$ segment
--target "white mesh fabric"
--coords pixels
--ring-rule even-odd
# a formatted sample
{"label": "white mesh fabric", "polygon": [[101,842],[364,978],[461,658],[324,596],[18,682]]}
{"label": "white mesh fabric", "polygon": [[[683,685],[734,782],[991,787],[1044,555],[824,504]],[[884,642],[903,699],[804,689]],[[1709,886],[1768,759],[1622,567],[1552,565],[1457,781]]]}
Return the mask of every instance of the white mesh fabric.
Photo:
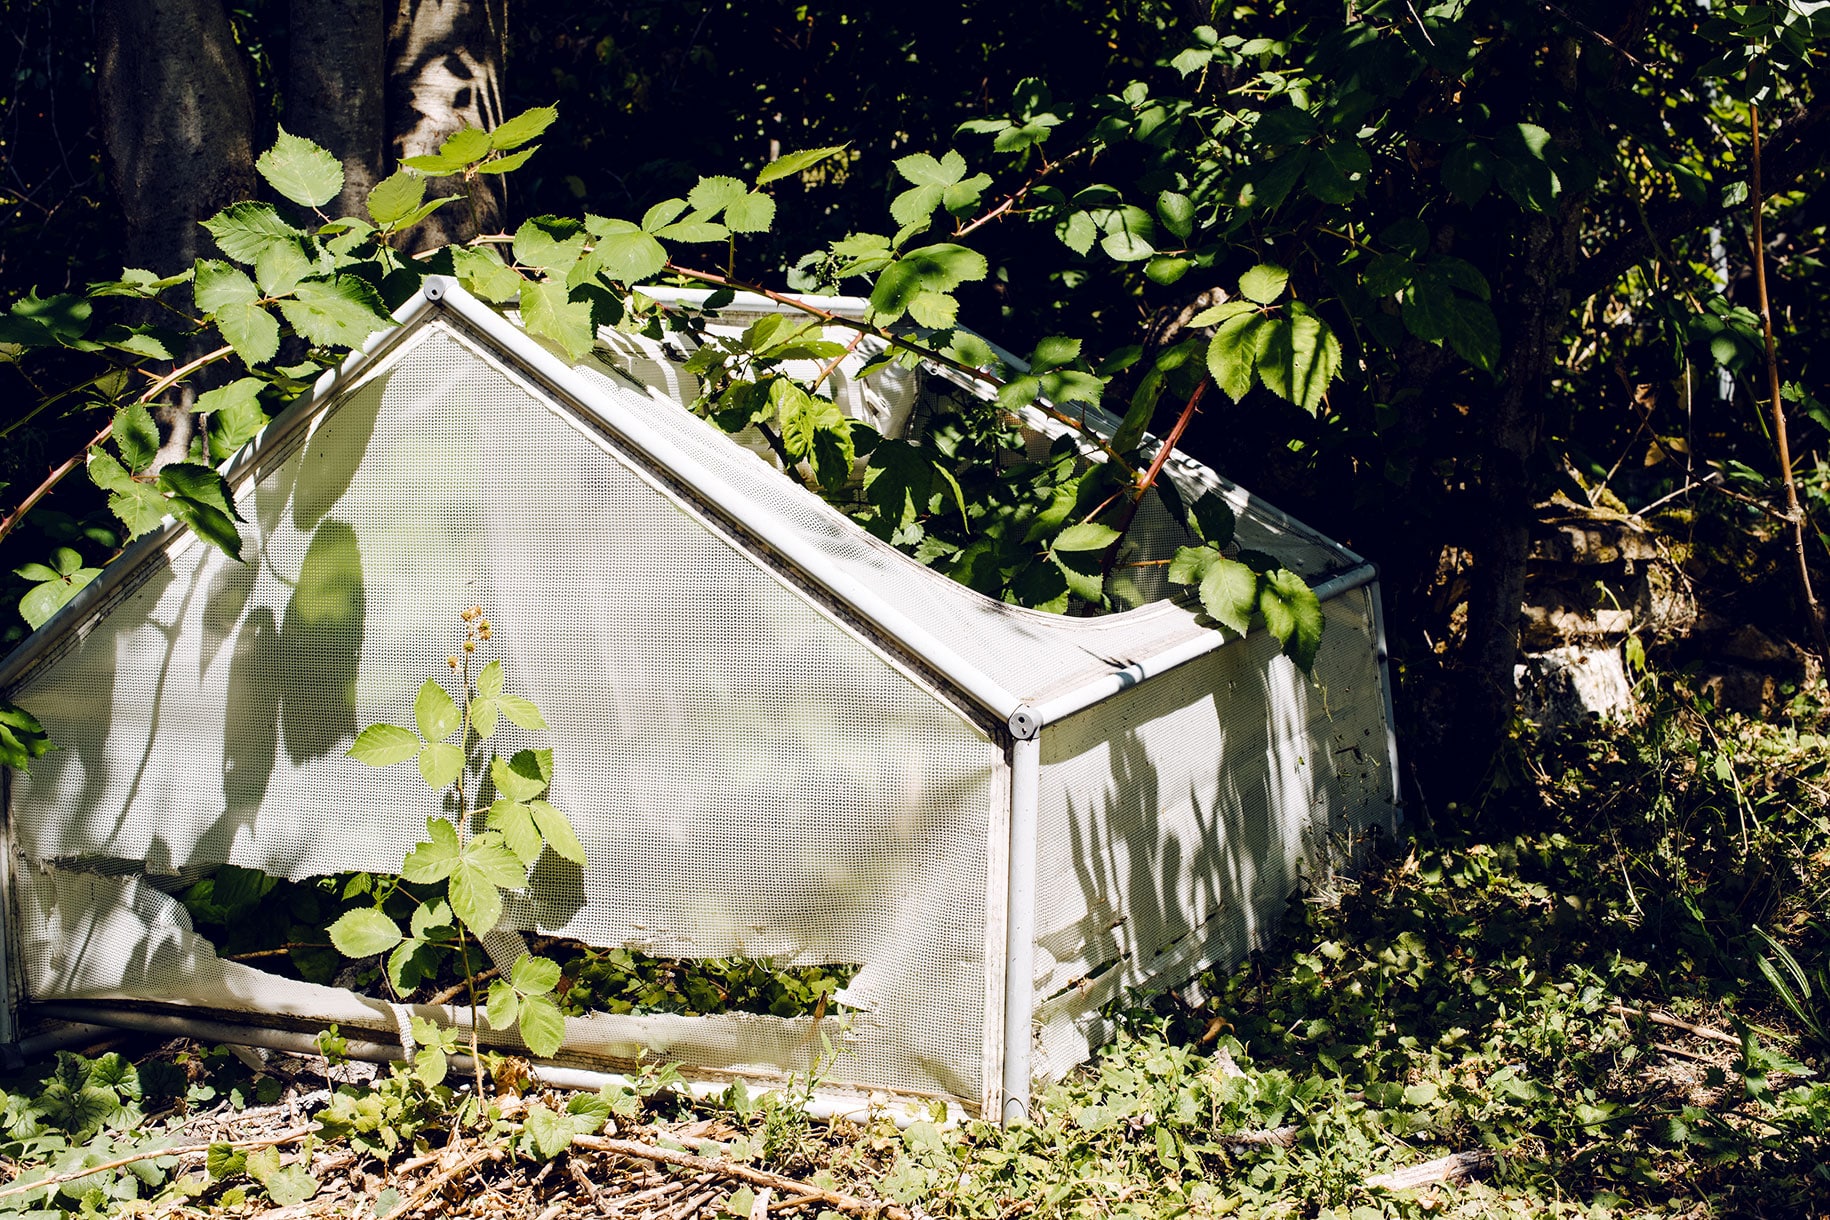
{"label": "white mesh fabric", "polygon": [[1106,1034],[1096,1010],[1124,988],[1158,989],[1182,982],[1211,962],[1231,964],[1277,929],[1286,899],[1301,879],[1325,875],[1366,842],[1374,827],[1394,827],[1396,786],[1387,760],[1383,697],[1376,668],[1369,591],[1363,587],[1324,603],[1326,624],[1313,678],[1303,676],[1262,630],[1042,730],[1039,798],[1037,940],[1035,975],[1038,1079],[1058,1078]]}
{"label": "white mesh fabric", "polygon": [[[454,648],[460,606],[485,605],[505,656],[509,688],[541,703],[558,760],[552,799],[572,815],[591,862],[583,873],[548,856],[510,921],[590,942],[693,956],[770,956],[782,964],[851,963],[862,967],[839,1000],[859,1010],[827,1075],[832,1081],[980,1100],[984,1035],[986,839],[1002,758],[985,733],[771,570],[611,453],[597,437],[440,323],[407,338],[288,450],[271,454],[241,496],[247,565],[181,541],[83,633],[30,669],[11,695],[34,709],[62,748],[13,784],[12,816],[27,869],[53,859],[86,870],[130,860],[152,872],[193,872],[224,861],[292,878],[352,869],[392,871],[423,829],[431,797],[410,765],[376,771],[342,757],[359,724],[412,722],[413,693]],[[823,1032],[759,1017],[658,1037],[689,1064],[778,1063],[785,1045],[810,1060]],[[124,937],[80,945],[131,994],[183,1000],[186,984]],[[27,938],[21,952],[43,964],[73,947]],[[534,739],[511,731],[494,743],[502,753]],[[38,968],[26,977],[53,989],[64,975]],[[615,1029],[677,1029],[661,1018]]]}

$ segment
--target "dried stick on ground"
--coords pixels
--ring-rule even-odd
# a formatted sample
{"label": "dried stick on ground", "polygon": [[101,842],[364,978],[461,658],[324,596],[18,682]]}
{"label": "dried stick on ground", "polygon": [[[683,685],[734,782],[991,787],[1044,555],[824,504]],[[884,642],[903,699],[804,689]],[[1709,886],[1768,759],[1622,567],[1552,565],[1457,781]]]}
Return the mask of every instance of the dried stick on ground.
{"label": "dried stick on ground", "polygon": [[1660,1025],[1683,1030],[1701,1038],[1720,1042],[1737,1047],[1741,1046],[1741,1039],[1725,1032],[1693,1024],[1662,1013],[1636,1009],[1620,1004],[1609,1004],[1607,1011],[1612,1014],[1630,1018],[1643,1019]]}
{"label": "dried stick on ground", "polygon": [[912,1220],[910,1213],[898,1204],[866,1200],[817,1187],[794,1179],[723,1160],[715,1160],[626,1140],[580,1135],[573,1138],[574,1147],[678,1166],[727,1177],[755,1186],[767,1187],[793,1195],[796,1200],[817,1201],[837,1210],[857,1214],[879,1213],[893,1220]]}
{"label": "dried stick on ground", "polygon": [[1366,1180],[1365,1187],[1392,1190],[1402,1190],[1445,1181],[1462,1182],[1477,1171],[1488,1167],[1495,1161],[1495,1154],[1487,1149],[1452,1154],[1390,1173],[1375,1176]]}

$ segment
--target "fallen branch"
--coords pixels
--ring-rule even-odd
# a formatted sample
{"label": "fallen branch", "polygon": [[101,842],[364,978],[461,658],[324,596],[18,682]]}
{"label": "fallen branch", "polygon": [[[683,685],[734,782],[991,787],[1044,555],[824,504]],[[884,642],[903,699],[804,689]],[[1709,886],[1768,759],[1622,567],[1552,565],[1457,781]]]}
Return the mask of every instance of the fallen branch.
{"label": "fallen branch", "polygon": [[1273,1146],[1289,1147],[1295,1144],[1299,1129],[1290,1125],[1273,1129],[1233,1133],[1220,1137],[1221,1142],[1237,1146]]}
{"label": "fallen branch", "polygon": [[1476,1172],[1491,1166],[1496,1158],[1494,1152],[1484,1149],[1452,1154],[1389,1173],[1368,1178],[1363,1185],[1370,1189],[1403,1190],[1440,1182],[1464,1182]]}
{"label": "fallen branch", "polygon": [[893,1220],[913,1220],[906,1208],[892,1203],[871,1201],[813,1186],[805,1182],[720,1159],[711,1159],[628,1140],[579,1135],[572,1140],[571,1146],[712,1173],[757,1186],[790,1193],[794,1198],[791,1202],[819,1202],[837,1210],[857,1214],[879,1213]]}
{"label": "fallen branch", "polygon": [[463,1155],[453,1164],[429,1177],[402,1206],[396,1214],[403,1218],[413,1215],[431,1201],[442,1188],[465,1175],[483,1161],[499,1160],[506,1155],[506,1147],[499,1145],[485,1145]]}
{"label": "fallen branch", "polygon": [[225,1146],[241,1149],[283,1145],[303,1138],[318,1130],[316,1124],[287,1131],[274,1136],[228,1141],[217,1141],[153,1149],[75,1171],[71,1171],[22,1184],[16,1181],[0,1191],[0,1199],[22,1194],[47,1187],[53,1187],[145,1161],[168,1157],[207,1154],[212,1147]]}
{"label": "fallen branch", "polygon": [[1699,1037],[1720,1042],[1737,1047],[1741,1046],[1741,1039],[1733,1035],[1707,1027],[1696,1025],[1662,1013],[1632,1008],[1618,1003],[1608,1005],[1608,1013],[1625,1017],[1643,1019],[1659,1025],[1680,1029]]}

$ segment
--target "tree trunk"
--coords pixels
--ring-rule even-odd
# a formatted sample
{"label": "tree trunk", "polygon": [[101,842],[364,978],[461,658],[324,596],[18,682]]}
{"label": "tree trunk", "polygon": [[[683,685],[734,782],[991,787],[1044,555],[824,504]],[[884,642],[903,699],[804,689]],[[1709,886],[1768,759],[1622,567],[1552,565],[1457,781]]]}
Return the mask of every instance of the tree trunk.
{"label": "tree trunk", "polygon": [[363,207],[370,188],[390,171],[391,165],[383,162],[386,137],[384,82],[387,40],[383,8],[369,0],[291,0],[289,16],[290,61],[284,111],[287,130],[312,140],[341,158],[345,174],[344,190],[331,205],[332,215],[366,217]]}
{"label": "tree trunk", "polygon": [[214,245],[199,224],[226,204],[254,196],[252,108],[245,64],[219,0],[104,0],[98,7],[97,103],[111,182],[125,218],[127,262],[165,276],[187,269],[199,253],[214,253]]}
{"label": "tree trunk", "polygon": [[[400,0],[387,35],[388,89],[388,126],[393,156],[401,158],[432,153],[446,137],[466,124],[490,129],[503,118],[499,80],[504,54],[505,0]],[[449,205],[436,213],[417,229],[417,244],[426,249],[500,228],[504,207],[502,180],[494,175],[480,177],[470,189],[470,205]],[[455,178],[433,183],[431,194],[459,193],[466,188]]]}
{"label": "tree trunk", "polygon": [[[187,269],[198,256],[219,253],[200,223],[228,204],[254,196],[253,112],[245,64],[220,0],[105,0],[98,6],[97,105],[111,184],[126,220],[126,264],[167,276]],[[156,409],[164,437],[154,468],[186,458],[195,429],[188,407],[193,391],[187,386],[175,400]]]}

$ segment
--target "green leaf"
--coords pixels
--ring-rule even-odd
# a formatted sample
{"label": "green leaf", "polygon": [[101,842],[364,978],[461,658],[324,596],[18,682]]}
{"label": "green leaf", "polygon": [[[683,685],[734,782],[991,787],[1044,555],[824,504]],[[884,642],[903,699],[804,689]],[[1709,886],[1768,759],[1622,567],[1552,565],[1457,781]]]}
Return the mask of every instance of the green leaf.
{"label": "green leaf", "polygon": [[1459,203],[1470,206],[1476,203],[1486,194],[1493,175],[1492,158],[1485,146],[1472,140],[1452,148],[1445,156],[1440,171],[1442,184]]}
{"label": "green leaf", "polygon": [[1203,545],[1187,547],[1178,547],[1167,570],[1167,581],[1179,585],[1198,585],[1208,570],[1221,557],[1221,552],[1214,547]]}
{"label": "green leaf", "polygon": [[457,831],[450,821],[440,817],[428,817],[427,824],[429,839],[416,845],[405,857],[401,873],[402,878],[417,885],[445,880],[452,874],[458,863],[460,847]]}
{"label": "green leaf", "polygon": [[417,693],[414,708],[415,720],[421,736],[428,742],[442,742],[460,727],[462,719],[457,705],[436,679],[428,678]]}
{"label": "green leaf", "polygon": [[947,243],[942,243],[909,251],[882,272],[871,294],[871,306],[889,322],[901,317],[915,297],[922,292],[948,293],[965,282],[983,280],[988,271],[988,264],[983,255],[966,247]]}
{"label": "green leaf", "polygon": [[530,700],[516,696],[501,695],[497,697],[496,702],[501,714],[519,727],[532,731],[544,731],[549,727],[536,705]]}
{"label": "green leaf", "polygon": [[1222,321],[1209,341],[1206,357],[1207,366],[1216,385],[1236,402],[1242,400],[1253,384],[1257,366],[1261,330],[1275,323],[1247,305],[1244,310],[1235,312]]}
{"label": "green leaf", "polygon": [[610,279],[632,285],[648,280],[661,271],[666,265],[668,257],[665,247],[648,233],[637,230],[600,235],[591,257],[595,267]]}
{"label": "green leaf", "polygon": [[531,867],[538,860],[543,848],[543,837],[528,805],[501,797],[493,803],[488,814],[488,826],[502,834],[505,844],[524,866]]}
{"label": "green leaf", "polygon": [[505,156],[494,157],[478,164],[475,168],[475,173],[496,175],[505,174],[520,168],[540,149],[541,145],[534,145]]}
{"label": "green leaf", "polygon": [[228,1142],[212,1143],[206,1154],[205,1166],[207,1175],[213,1180],[217,1180],[246,1173],[246,1150],[236,1148]]}
{"label": "green leaf", "polygon": [[336,158],[313,142],[290,134],[281,128],[273,146],[256,160],[256,169],[275,191],[287,199],[306,207],[317,208],[333,200],[341,192],[344,182],[344,171]]}
{"label": "green leaf", "polygon": [[347,752],[347,756],[375,767],[386,766],[416,758],[422,746],[420,739],[412,730],[389,724],[375,724],[363,729]]}
{"label": "green leaf", "polygon": [[491,660],[479,672],[476,679],[476,687],[479,697],[494,698],[500,696],[504,688],[504,678],[502,662],[498,660]]}
{"label": "green leaf", "polygon": [[346,958],[365,958],[388,952],[401,942],[402,937],[397,924],[380,909],[369,907],[353,909],[345,913],[329,926],[328,930],[332,943]]}
{"label": "green leaf", "polygon": [[512,986],[505,980],[497,979],[491,983],[487,996],[486,1017],[491,1029],[504,1030],[513,1026],[519,1011],[519,997]]}
{"label": "green leaf", "polygon": [[1121,536],[1119,531],[1108,526],[1094,522],[1083,522],[1066,529],[1056,536],[1049,549],[1056,552],[1102,552]]}
{"label": "green leaf", "polygon": [[501,841],[500,836],[485,832],[465,845],[449,876],[448,899],[456,915],[471,932],[480,937],[492,930],[500,920],[502,909],[501,888],[519,888],[526,883],[526,868]]}
{"label": "green leaf", "polygon": [[342,274],[330,279],[313,279],[300,282],[294,290],[294,299],[278,301],[278,308],[295,330],[314,345],[357,348],[373,333],[392,326],[392,321],[375,289],[365,280],[351,274]]}
{"label": "green leaf", "polygon": [[538,1160],[550,1161],[570,1147],[573,1136],[573,1125],[562,1116],[537,1103],[527,1108],[527,1118],[522,1119],[522,1126]]}
{"label": "green leaf", "polygon": [[524,280],[520,274],[505,264],[492,246],[478,247],[454,246],[449,248],[453,258],[454,270],[462,285],[469,291],[485,300],[497,303],[517,300]]}
{"label": "green leaf", "polygon": [[1258,604],[1267,628],[1283,647],[1283,652],[1306,673],[1312,672],[1323,629],[1323,613],[1317,597],[1300,575],[1280,569],[1265,574],[1261,582]]}
{"label": "green leaf", "polygon": [[28,591],[19,603],[20,613],[34,630],[47,621],[78,592],[102,572],[100,568],[80,568],[73,572],[62,574],[52,572],[49,578]]}
{"label": "green leaf", "polygon": [[776,214],[776,204],[773,198],[761,192],[751,192],[726,205],[725,212],[725,224],[733,233],[756,233],[768,231],[772,225]]}
{"label": "green leaf", "polygon": [[510,981],[515,990],[524,996],[548,993],[556,987],[561,977],[561,970],[558,964],[546,958],[529,955],[518,959],[511,968]]}
{"label": "green leaf", "polygon": [[748,193],[749,188],[739,179],[727,176],[702,177],[688,193],[688,203],[693,210],[709,219]]}
{"label": "green leaf", "polygon": [[1239,288],[1242,296],[1261,305],[1269,305],[1281,295],[1287,285],[1289,274],[1287,270],[1271,264],[1258,264],[1247,271],[1240,277]]}
{"label": "green leaf", "polygon": [[500,794],[512,801],[526,801],[541,794],[546,789],[548,781],[534,764],[532,751],[520,751],[510,760],[505,761],[499,755],[493,758],[491,764],[491,778]]}
{"label": "green leaf", "polygon": [[1327,389],[1338,373],[1342,357],[1339,341],[1323,320],[1302,302],[1292,302],[1284,319],[1269,322],[1260,328],[1256,369],[1268,389],[1312,414],[1318,410]]}
{"label": "green leaf", "polygon": [[1157,202],[1157,213],[1167,229],[1178,238],[1187,239],[1193,231],[1194,221],[1194,206],[1187,196],[1171,190],[1164,190],[1159,194]]}
{"label": "green leaf", "polygon": [[366,209],[376,224],[384,228],[397,223],[417,209],[424,200],[427,184],[424,176],[400,169],[372,187],[366,201]]}
{"label": "green leaf", "polygon": [[519,1018],[519,1031],[523,1041],[534,1056],[541,1058],[550,1058],[560,1050],[564,1042],[565,1032],[564,1017],[556,1004],[544,995],[527,996],[522,1000]]}
{"label": "green leaf", "polygon": [[29,770],[29,762],[55,748],[42,726],[28,711],[12,703],[0,698],[0,765],[23,771]]}
{"label": "green leaf", "polygon": [[117,461],[98,446],[89,451],[87,472],[97,487],[109,493],[108,507],[124,524],[130,537],[138,537],[159,526],[168,512],[166,502],[155,486],[135,481]]}
{"label": "green leaf", "polygon": [[295,246],[306,234],[285,221],[273,207],[263,203],[243,202],[234,204],[201,223],[225,255],[239,262],[252,265],[269,246],[276,244]]}
{"label": "green leaf", "polygon": [[557,119],[557,110],[555,106],[533,107],[501,123],[489,133],[489,146],[498,151],[505,151],[517,148],[542,134]]}
{"label": "green leaf", "polygon": [[1199,596],[1203,607],[1209,615],[1224,626],[1241,635],[1249,630],[1251,616],[1257,604],[1258,574],[1245,564],[1221,556],[1209,562],[1198,588]]}
{"label": "green leaf", "polygon": [[1498,323],[1490,306],[1484,302],[1463,299],[1458,302],[1458,307],[1451,311],[1444,320],[1444,337],[1451,347],[1472,365],[1490,373],[1496,372],[1501,354],[1501,337]]}
{"label": "green leaf", "polygon": [[465,756],[460,746],[447,742],[433,742],[422,749],[418,757],[418,767],[424,780],[433,791],[442,792],[454,783],[464,768]]}
{"label": "green leaf", "polygon": [[492,150],[493,141],[489,134],[474,126],[467,124],[447,137],[440,145],[439,156],[465,164],[481,159]]}
{"label": "green leaf", "polygon": [[840,145],[800,151],[785,154],[764,167],[758,174],[755,181],[758,187],[780,179],[802,173],[821,161],[844,151],[846,145]]}
{"label": "green leaf", "polygon": [[413,1075],[427,1089],[437,1088],[447,1076],[449,1067],[448,1058],[441,1046],[430,1044],[422,1044],[415,1056]]}
{"label": "green leaf", "polygon": [[266,383],[257,377],[243,377],[221,387],[200,394],[190,408],[193,413],[211,413],[242,410],[251,405],[258,407],[258,398]]}
{"label": "green leaf", "polygon": [[573,863],[581,865],[586,864],[586,853],[569,819],[563,812],[544,800],[536,799],[528,803],[535,824],[546,843],[556,854]]}
{"label": "green leaf", "polygon": [[565,282],[547,280],[538,282],[523,282],[520,289],[520,302],[523,323],[529,332],[553,341],[573,361],[582,360],[592,349],[597,338],[589,300],[571,300]]}
{"label": "green leaf", "polygon": [[702,244],[725,241],[730,235],[726,226],[690,216],[686,219],[654,230],[655,237],[692,244]]}
{"label": "green leaf", "polygon": [[174,463],[163,468],[159,476],[160,485],[177,496],[207,506],[225,517],[240,520],[239,514],[235,508],[226,482],[216,469],[197,463]]}
{"label": "green leaf", "polygon": [[142,403],[132,402],[122,405],[116,412],[113,423],[113,437],[130,470],[137,473],[143,470],[154,460],[160,446],[160,439],[157,425],[148,409]]}
{"label": "green leaf", "polygon": [[563,280],[580,258],[589,237],[578,221],[552,216],[542,216],[529,219],[520,226],[515,235],[512,248],[517,263],[548,272],[552,279]]}
{"label": "green leaf", "polygon": [[1198,533],[1204,541],[1214,547],[1224,547],[1232,541],[1236,527],[1236,516],[1230,504],[1216,493],[1210,491],[1202,495],[1190,508],[1191,517]]}

